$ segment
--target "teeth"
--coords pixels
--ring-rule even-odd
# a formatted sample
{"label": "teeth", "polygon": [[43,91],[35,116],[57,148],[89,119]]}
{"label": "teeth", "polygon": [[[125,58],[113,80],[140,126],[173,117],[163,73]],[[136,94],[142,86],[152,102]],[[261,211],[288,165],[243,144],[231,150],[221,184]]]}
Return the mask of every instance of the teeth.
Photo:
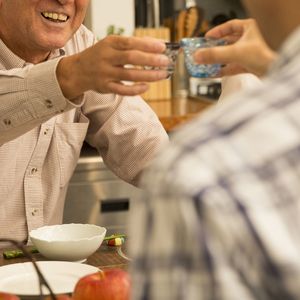
{"label": "teeth", "polygon": [[66,21],[68,17],[66,16],[68,15],[59,14],[58,17],[59,20],[62,21]]}
{"label": "teeth", "polygon": [[56,21],[61,21],[65,22],[68,18],[68,16],[64,14],[54,13],[56,12],[43,12],[42,15],[47,18],[50,19],[52,19]]}

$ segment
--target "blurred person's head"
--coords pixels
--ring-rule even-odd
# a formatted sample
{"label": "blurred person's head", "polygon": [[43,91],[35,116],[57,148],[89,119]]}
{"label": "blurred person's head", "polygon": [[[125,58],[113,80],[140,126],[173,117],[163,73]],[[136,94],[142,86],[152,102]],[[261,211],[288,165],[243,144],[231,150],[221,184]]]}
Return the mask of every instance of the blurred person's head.
{"label": "blurred person's head", "polygon": [[275,50],[279,50],[278,49],[287,37],[296,27],[300,25],[300,0],[242,0],[245,6],[250,15],[256,19],[262,33],[265,39],[271,48]]}
{"label": "blurred person's head", "polygon": [[17,55],[27,61],[36,63],[46,58],[50,51],[56,49],[63,47],[66,43],[77,30],[83,21],[90,0],[0,0],[0,37],[9,48]]}

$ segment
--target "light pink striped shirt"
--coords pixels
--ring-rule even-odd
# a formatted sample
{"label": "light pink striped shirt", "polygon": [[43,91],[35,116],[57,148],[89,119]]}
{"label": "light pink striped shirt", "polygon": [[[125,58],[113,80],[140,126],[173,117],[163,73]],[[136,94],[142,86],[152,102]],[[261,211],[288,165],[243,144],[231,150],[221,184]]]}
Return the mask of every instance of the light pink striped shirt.
{"label": "light pink striped shirt", "polygon": [[0,236],[26,241],[30,230],[48,224],[56,224],[62,221],[64,202],[67,187],[77,162],[82,144],[84,140],[98,149],[106,165],[121,178],[129,182],[135,183],[140,173],[168,140],[167,135],[154,112],[150,108],[140,97],[124,97],[112,94],[101,94],[89,91],[74,104],[63,96],[56,78],[56,67],[62,56],[79,52],[95,43],[94,35],[83,26],[79,30],[64,48],[53,52],[47,62],[36,65],[29,64],[13,54],[0,39]]}

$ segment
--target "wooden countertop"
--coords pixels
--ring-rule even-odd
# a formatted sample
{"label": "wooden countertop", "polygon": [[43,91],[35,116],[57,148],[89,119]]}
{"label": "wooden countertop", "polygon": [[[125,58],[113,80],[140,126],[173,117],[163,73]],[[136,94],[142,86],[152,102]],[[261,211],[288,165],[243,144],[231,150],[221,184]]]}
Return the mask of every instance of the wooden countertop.
{"label": "wooden countertop", "polygon": [[154,111],[155,111],[167,132],[172,131],[175,127],[188,121],[201,112],[215,103],[215,101],[206,99],[205,98],[201,99],[187,98],[175,98],[171,99],[153,100],[147,102]]}
{"label": "wooden countertop", "polygon": [[[127,256],[126,241],[125,244],[120,247],[113,247],[107,246],[104,242],[96,252],[89,257],[85,263],[102,269],[107,268],[120,268],[127,269],[129,263],[129,259]],[[11,264],[20,263],[29,261],[29,259],[25,257],[6,259],[3,256],[3,252],[8,249],[0,249],[0,266]],[[32,255],[36,261],[43,261],[48,260],[39,253],[34,253]],[[13,250],[17,248],[12,247],[8,250]],[[27,249],[31,249],[30,245]]]}

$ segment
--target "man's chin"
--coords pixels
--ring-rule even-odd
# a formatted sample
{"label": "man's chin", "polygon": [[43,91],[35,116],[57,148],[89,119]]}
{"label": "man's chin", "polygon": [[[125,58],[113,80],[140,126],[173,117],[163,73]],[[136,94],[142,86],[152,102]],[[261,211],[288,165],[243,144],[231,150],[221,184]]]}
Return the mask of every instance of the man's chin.
{"label": "man's chin", "polygon": [[48,49],[55,50],[53,49],[58,49],[64,47],[71,37],[73,35],[68,34],[56,33],[48,33],[47,35],[43,36],[40,40],[40,45],[43,46]]}

